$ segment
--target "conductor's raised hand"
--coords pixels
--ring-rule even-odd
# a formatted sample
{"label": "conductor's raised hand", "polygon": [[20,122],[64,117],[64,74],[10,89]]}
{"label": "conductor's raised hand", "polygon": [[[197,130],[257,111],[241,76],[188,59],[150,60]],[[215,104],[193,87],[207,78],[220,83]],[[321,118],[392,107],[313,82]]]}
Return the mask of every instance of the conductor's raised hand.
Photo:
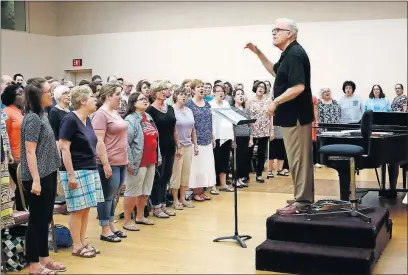
{"label": "conductor's raised hand", "polygon": [[253,53],[257,54],[259,52],[259,48],[258,50],[257,46],[250,42],[251,43],[247,43],[244,49],[248,49],[252,51]]}

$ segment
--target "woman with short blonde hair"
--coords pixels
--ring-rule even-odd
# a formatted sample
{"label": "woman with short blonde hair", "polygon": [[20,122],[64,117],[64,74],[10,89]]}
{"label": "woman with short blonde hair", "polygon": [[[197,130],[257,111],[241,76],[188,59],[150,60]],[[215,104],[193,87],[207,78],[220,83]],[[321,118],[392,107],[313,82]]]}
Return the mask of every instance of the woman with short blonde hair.
{"label": "woman with short blonde hair", "polygon": [[171,84],[167,81],[156,81],[152,83],[151,89],[152,91],[151,95],[154,101],[146,110],[146,111],[153,119],[159,134],[159,145],[162,158],[162,162],[158,168],[160,175],[159,183],[153,185],[151,199],[153,206],[153,216],[160,218],[168,218],[177,215],[173,212],[169,211],[166,207],[166,197],[167,185],[169,182],[172,175],[172,170],[175,156],[180,157],[180,146],[176,129],[175,127],[176,121],[175,113],[173,107],[165,104],[167,90],[171,88]]}
{"label": "woman with short blonde hair", "polygon": [[65,193],[67,209],[70,214],[69,226],[73,241],[72,255],[84,258],[91,258],[96,256],[100,251],[86,242],[86,231],[88,223],[89,211],[91,207],[96,207],[98,203],[103,202],[105,198],[103,194],[95,157],[97,140],[89,115],[95,111],[95,100],[92,95],[92,90],[87,86],[77,86],[72,89],[71,94],[71,104],[73,111],[67,114],[64,118],[61,123],[59,134],[59,143],[63,159],[63,165],[60,169],[60,174],[61,180]]}
{"label": "woman with short blonde hair", "polygon": [[[212,113],[210,104],[204,100],[204,83],[200,80],[194,80],[191,84],[192,92],[194,96],[186,103],[186,107],[190,108],[193,112],[195,123],[195,127],[197,138],[198,149],[199,153],[195,156],[193,156],[192,160],[189,183],[190,188],[194,189],[193,199],[200,202],[212,199],[204,193],[204,188],[215,186],[216,182],[215,166],[214,159],[213,149],[215,146],[215,140],[213,134]],[[214,190],[210,190],[215,194],[217,194]]]}

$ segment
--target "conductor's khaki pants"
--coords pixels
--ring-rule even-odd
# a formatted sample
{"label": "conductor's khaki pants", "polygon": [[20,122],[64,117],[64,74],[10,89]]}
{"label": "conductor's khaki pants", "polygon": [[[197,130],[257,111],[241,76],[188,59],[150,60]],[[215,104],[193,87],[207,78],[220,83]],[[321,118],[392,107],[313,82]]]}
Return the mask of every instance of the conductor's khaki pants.
{"label": "conductor's khaki pants", "polygon": [[300,125],[298,120],[296,127],[282,127],[282,133],[290,170],[294,186],[294,193],[295,203],[299,205],[308,205],[314,202],[314,174],[312,140],[312,124]]}

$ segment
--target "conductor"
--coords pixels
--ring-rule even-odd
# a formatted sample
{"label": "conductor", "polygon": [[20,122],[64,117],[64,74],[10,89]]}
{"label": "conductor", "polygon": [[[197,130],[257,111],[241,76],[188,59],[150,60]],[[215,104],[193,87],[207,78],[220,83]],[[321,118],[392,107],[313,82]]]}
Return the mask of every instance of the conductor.
{"label": "conductor", "polygon": [[297,41],[298,28],[295,22],[290,19],[283,18],[276,20],[275,28],[272,30],[273,40],[273,44],[282,51],[279,61],[275,64],[270,61],[253,43],[248,43],[245,48],[250,50],[257,55],[268,72],[275,77],[274,86],[274,99],[268,108],[268,112],[274,116],[274,126],[282,126],[282,133],[294,186],[294,196],[295,200],[284,207],[277,210],[277,213],[284,215],[289,215],[307,212],[314,201],[314,172],[312,156],[312,122],[314,118],[311,89],[310,84],[310,64],[308,56],[304,49]]}

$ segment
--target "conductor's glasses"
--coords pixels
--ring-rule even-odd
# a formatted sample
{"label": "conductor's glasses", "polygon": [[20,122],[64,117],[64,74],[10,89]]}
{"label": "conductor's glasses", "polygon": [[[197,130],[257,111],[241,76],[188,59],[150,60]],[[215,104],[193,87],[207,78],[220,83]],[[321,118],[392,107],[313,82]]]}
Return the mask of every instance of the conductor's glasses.
{"label": "conductor's glasses", "polygon": [[273,35],[277,34],[277,33],[282,31],[286,31],[290,32],[292,30],[278,28],[274,28],[273,30],[272,28],[272,33]]}

